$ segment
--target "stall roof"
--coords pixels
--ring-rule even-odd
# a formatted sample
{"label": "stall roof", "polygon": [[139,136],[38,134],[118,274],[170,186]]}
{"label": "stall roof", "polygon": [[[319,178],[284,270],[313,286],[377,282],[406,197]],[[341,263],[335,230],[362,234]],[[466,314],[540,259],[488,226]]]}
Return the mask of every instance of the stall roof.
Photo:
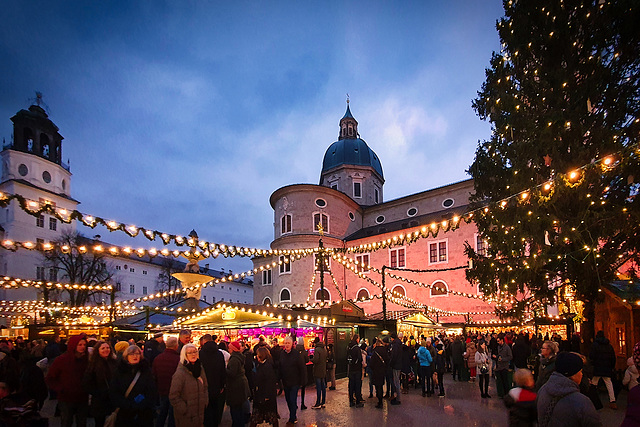
{"label": "stall roof", "polygon": [[295,327],[304,328],[332,326],[334,322],[330,319],[325,317],[317,317],[291,310],[258,305],[236,304],[225,304],[221,303],[204,310],[198,314],[181,319],[173,325],[178,328],[197,329],[240,329],[270,327],[290,328]]}
{"label": "stall roof", "polygon": [[412,315],[405,318],[400,321],[405,324],[421,328],[434,329],[446,329],[441,325],[437,324],[428,317],[422,313],[416,313]]}

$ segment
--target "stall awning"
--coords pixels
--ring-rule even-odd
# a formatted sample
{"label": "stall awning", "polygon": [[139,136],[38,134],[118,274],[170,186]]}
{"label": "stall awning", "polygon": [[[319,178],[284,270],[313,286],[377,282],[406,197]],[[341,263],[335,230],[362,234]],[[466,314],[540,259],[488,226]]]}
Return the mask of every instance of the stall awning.
{"label": "stall awning", "polygon": [[445,329],[443,326],[436,323],[422,313],[417,313],[405,318],[400,321],[404,324],[416,327],[428,329]]}
{"label": "stall awning", "polygon": [[315,323],[311,321],[302,319],[298,319],[290,315],[283,315],[277,312],[269,311],[252,310],[245,307],[241,308],[231,307],[228,306],[215,308],[175,324],[177,328],[200,329],[242,329],[263,328],[267,327],[272,328],[312,328],[332,325],[328,322],[321,322]]}

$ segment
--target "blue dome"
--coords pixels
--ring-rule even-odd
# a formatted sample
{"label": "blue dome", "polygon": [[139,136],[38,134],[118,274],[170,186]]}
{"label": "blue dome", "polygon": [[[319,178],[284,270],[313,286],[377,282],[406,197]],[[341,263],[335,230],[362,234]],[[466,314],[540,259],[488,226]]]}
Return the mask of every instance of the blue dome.
{"label": "blue dome", "polygon": [[371,167],[384,179],[381,163],[378,157],[373,150],[371,150],[364,140],[359,138],[355,139],[342,139],[335,142],[328,148],[324,156],[322,174],[336,167],[343,165],[350,165],[367,166]]}

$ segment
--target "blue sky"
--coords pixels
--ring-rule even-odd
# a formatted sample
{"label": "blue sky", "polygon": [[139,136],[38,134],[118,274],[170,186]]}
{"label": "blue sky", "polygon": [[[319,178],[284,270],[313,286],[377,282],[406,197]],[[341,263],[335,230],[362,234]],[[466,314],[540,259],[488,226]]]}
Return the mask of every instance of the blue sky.
{"label": "blue sky", "polygon": [[[11,138],[11,118],[19,109],[28,107],[36,89],[42,92],[51,117],[64,137],[62,158],[71,160],[72,195],[81,202],[80,211],[169,233],[184,234],[195,228],[202,239],[228,244],[266,248],[273,237],[273,213],[267,199],[280,186],[296,183],[318,183],[324,151],[337,138],[339,119],[344,115],[346,94],[350,94],[352,111],[359,123],[360,135],[381,158],[385,176],[385,200],[391,199],[468,178],[465,171],[472,162],[477,141],[490,137],[490,124],[479,121],[470,104],[482,84],[492,51],[500,48],[495,22],[503,13],[500,1],[425,1],[291,2],[156,1],[152,2],[26,1],[5,2],[0,10],[0,137]],[[212,268],[251,269],[249,260],[211,260]],[[96,230],[107,241],[126,245],[127,237]],[[131,245],[160,248],[161,243],[137,240]]]}

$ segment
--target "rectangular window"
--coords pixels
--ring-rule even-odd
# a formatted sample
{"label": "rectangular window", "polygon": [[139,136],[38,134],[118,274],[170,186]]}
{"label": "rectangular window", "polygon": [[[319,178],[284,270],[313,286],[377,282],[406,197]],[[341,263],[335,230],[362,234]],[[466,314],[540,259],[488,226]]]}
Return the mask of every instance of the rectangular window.
{"label": "rectangular window", "polygon": [[354,182],[353,185],[353,192],[354,198],[361,198],[362,196],[362,184],[359,182]]}
{"label": "rectangular window", "polygon": [[357,255],[355,256],[355,260],[359,263],[357,267],[357,271],[362,272],[368,272],[369,270],[368,266],[370,265],[370,254],[360,254],[362,255]]}
{"label": "rectangular window", "polygon": [[147,286],[143,286],[143,294],[146,295],[147,293]]}
{"label": "rectangular window", "polygon": [[143,275],[147,275],[148,274],[147,270],[143,270],[142,273]]}
{"label": "rectangular window", "polygon": [[44,228],[44,215],[39,215],[36,219],[36,225],[37,227]]}
{"label": "rectangular window", "polygon": [[49,219],[49,229],[53,231],[56,231],[57,229],[57,219],[52,217],[50,218]]}
{"label": "rectangular window", "polygon": [[487,254],[488,245],[486,241],[479,235],[476,235],[476,253],[480,256],[486,256]]}
{"label": "rectangular window", "polygon": [[57,269],[55,268],[50,268],[49,271],[49,281],[54,282],[58,281],[57,280]]}
{"label": "rectangular window", "polygon": [[117,282],[115,286],[116,291],[118,292],[122,291],[122,287],[121,283]]}
{"label": "rectangular window", "polygon": [[272,283],[272,270],[270,269],[266,270],[263,270],[262,273],[262,284],[265,285],[271,285]]}
{"label": "rectangular window", "polygon": [[406,266],[405,253],[405,248],[399,248],[395,249],[390,249],[390,266],[393,268],[403,268]]}
{"label": "rectangular window", "polygon": [[45,268],[40,266],[37,266],[36,269],[36,279],[39,280],[45,280]]}
{"label": "rectangular window", "polygon": [[129,271],[133,273],[134,271],[135,273],[135,269],[134,268],[130,268]]}
{"label": "rectangular window", "polygon": [[374,190],[374,200],[375,204],[378,204],[379,202],[379,191],[376,187]]}
{"label": "rectangular window", "polygon": [[444,240],[439,242],[433,242],[429,244],[429,263],[431,264],[435,263],[448,262],[448,257],[447,242],[448,241]]}
{"label": "rectangular window", "polygon": [[281,234],[291,233],[292,231],[292,216],[291,214],[287,214],[282,216],[281,221]]}
{"label": "rectangular window", "polygon": [[291,273],[291,263],[288,256],[280,256],[279,260],[280,260],[281,264],[279,266],[279,273],[282,274],[287,274]]}
{"label": "rectangular window", "polygon": [[[331,259],[329,255],[325,255],[324,264],[324,271],[327,272],[330,270],[331,266]],[[320,266],[319,266],[318,262],[319,262],[317,254],[313,254],[314,267],[314,271],[319,271]]]}
{"label": "rectangular window", "polygon": [[324,233],[329,233],[329,220],[327,215],[322,213],[315,213],[313,217],[314,222],[313,229],[315,232],[319,232],[319,227],[320,223],[322,225],[322,229]]}
{"label": "rectangular window", "polygon": [[121,266],[118,265],[114,268],[119,271],[121,270]]}
{"label": "rectangular window", "polygon": [[135,285],[130,285],[129,290],[131,294],[134,294],[135,292]]}
{"label": "rectangular window", "polygon": [[203,297],[204,302],[207,302],[207,297],[205,294]]}

